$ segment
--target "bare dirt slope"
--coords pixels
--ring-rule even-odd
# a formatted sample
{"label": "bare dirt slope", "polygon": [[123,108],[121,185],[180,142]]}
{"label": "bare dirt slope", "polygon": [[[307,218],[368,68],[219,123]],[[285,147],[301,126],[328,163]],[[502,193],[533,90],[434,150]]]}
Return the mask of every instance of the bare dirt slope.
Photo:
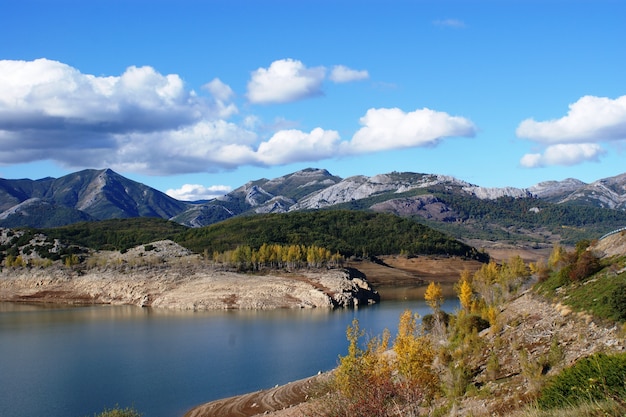
{"label": "bare dirt slope", "polygon": [[[362,260],[351,260],[347,265],[361,272],[374,287],[378,288],[382,286],[400,286],[423,285],[433,281],[445,284],[456,283],[462,271],[467,270],[472,273],[478,270],[483,264],[479,262],[458,257],[434,256],[423,255],[415,257],[395,256],[385,256],[379,257],[379,262],[373,262]],[[504,245],[496,242],[476,241],[471,243],[488,253],[490,258],[498,262],[506,261],[516,256],[520,257],[526,262],[536,262],[542,259],[548,259],[553,247],[544,246],[537,248],[519,245]]]}
{"label": "bare dirt slope", "polygon": [[599,241],[593,246],[592,250],[596,251],[597,255],[602,257],[621,256],[626,255],[626,231],[622,231],[611,235]]}
{"label": "bare dirt slope", "polygon": [[[487,329],[481,335],[484,344],[482,356],[476,362],[471,364],[478,372],[474,379],[476,384],[485,384],[491,395],[486,398],[466,396],[460,405],[456,415],[493,416],[508,416],[523,403],[537,392],[539,381],[537,372],[548,376],[556,374],[566,367],[570,366],[579,359],[600,352],[609,353],[626,351],[626,340],[621,326],[597,320],[585,313],[574,313],[570,309],[559,304],[555,304],[528,291],[516,299],[506,304],[498,320],[499,326],[495,329]],[[558,341],[558,359],[554,365],[542,369],[540,365],[549,355],[554,355],[554,340]],[[499,365],[497,371],[489,371],[487,364],[492,351],[497,354]],[[527,354],[527,360],[522,357],[523,353]]]}

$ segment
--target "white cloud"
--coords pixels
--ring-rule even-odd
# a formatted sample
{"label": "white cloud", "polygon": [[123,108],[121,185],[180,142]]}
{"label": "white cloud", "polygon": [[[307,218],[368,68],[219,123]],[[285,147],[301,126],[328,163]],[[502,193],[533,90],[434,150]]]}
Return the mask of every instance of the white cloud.
{"label": "white cloud", "polygon": [[458,28],[465,28],[466,24],[462,21],[457,19],[440,19],[433,21],[433,24],[437,26],[447,27]]}
{"label": "white cloud", "polygon": [[239,112],[234,103],[228,102],[234,98],[234,93],[230,86],[223,83],[219,78],[216,78],[202,87],[211,93],[215,100],[215,103],[218,109],[218,116],[224,118],[228,118]]}
{"label": "white cloud", "polygon": [[588,161],[599,161],[599,157],[606,152],[597,144],[587,143],[581,144],[559,144],[548,146],[543,154],[539,153],[527,154],[521,158],[520,163],[523,167],[532,168],[556,165],[567,166],[576,165]]}
{"label": "white cloud", "polygon": [[364,117],[359,120],[363,126],[353,137],[349,147],[349,153],[358,153],[373,152],[391,149],[396,149],[434,145],[444,137],[473,137],[476,133],[476,128],[471,121],[463,117],[451,116],[444,112],[438,112],[426,108],[407,113],[397,108],[381,108],[379,109],[369,109]]}
{"label": "white cloud", "polygon": [[347,82],[364,80],[369,78],[369,73],[365,70],[354,70],[342,65],[338,65],[333,67],[329,77],[330,80],[336,83],[343,83]]}
{"label": "white cloud", "polygon": [[233,169],[241,165],[257,163],[253,149],[258,139],[256,134],[237,125],[223,120],[203,121],[180,129],[147,134],[139,133],[119,137],[116,150],[106,155],[107,159],[105,165],[114,169],[129,170],[129,161],[135,166],[135,170],[148,174],[157,175],[202,172],[218,172],[225,169]]}
{"label": "white cloud", "polygon": [[212,93],[212,94],[217,100],[226,101],[230,100],[234,95],[234,93],[230,86],[223,83],[219,78],[216,78],[211,81],[203,86],[206,90]]}
{"label": "white cloud", "polygon": [[569,106],[568,114],[560,119],[538,122],[532,119],[524,120],[518,127],[516,131],[517,136],[545,144],[566,143],[579,143],[600,142],[626,139],[626,95],[613,100],[605,97],[584,96]]}
{"label": "white cloud", "polygon": [[206,187],[199,184],[184,184],[181,188],[175,189],[167,189],[166,194],[178,200],[185,201],[196,201],[213,199],[224,195],[233,190],[230,186],[222,185],[217,185]]}
{"label": "white cloud", "polygon": [[528,139],[547,146],[543,154],[529,154],[524,156],[520,162],[523,167],[536,167],[554,165],[574,165],[587,161],[597,161],[605,152],[599,144],[604,143],[618,143],[626,140],[626,95],[613,99],[603,97],[585,96],[569,106],[568,114],[558,119],[539,122],[532,119],[527,119],[521,122],[516,131],[518,137]]}
{"label": "white cloud", "polygon": [[543,166],[542,157],[543,156],[539,153],[535,153],[531,154],[525,154],[520,160],[520,165],[527,168],[534,168]]}
{"label": "white cloud", "polygon": [[261,143],[258,148],[257,155],[259,161],[267,165],[280,165],[294,162],[313,161],[329,158],[336,156],[339,148],[340,138],[338,132],[334,131],[326,131],[320,128],[315,128],[309,134],[295,129],[279,131],[270,138],[269,141]]}
{"label": "white cloud", "polygon": [[281,59],[273,62],[269,68],[260,68],[253,72],[250,80],[248,84],[248,91],[247,96],[250,102],[255,103],[283,103],[290,102],[313,96],[317,96],[322,94],[321,86],[326,74],[326,69],[322,67],[307,68],[301,61],[290,59]]}

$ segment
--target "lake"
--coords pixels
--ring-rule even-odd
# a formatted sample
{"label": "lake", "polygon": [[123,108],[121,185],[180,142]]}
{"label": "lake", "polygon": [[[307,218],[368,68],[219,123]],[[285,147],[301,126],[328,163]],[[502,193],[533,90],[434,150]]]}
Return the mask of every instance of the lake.
{"label": "lake", "polygon": [[[56,307],[5,303],[0,304],[0,417],[85,417],[100,413],[105,408],[133,406],[146,417],[180,417],[193,406],[212,400],[272,387],[335,368],[339,356],[347,353],[346,327],[356,318],[369,335],[379,335],[386,328],[395,334],[400,313],[408,308],[422,315],[430,311],[423,301],[386,301],[377,305],[353,310],[334,310],[310,309],[259,311],[182,312],[125,306]],[[449,300],[443,305],[446,311],[454,310],[458,305],[457,300]]]}

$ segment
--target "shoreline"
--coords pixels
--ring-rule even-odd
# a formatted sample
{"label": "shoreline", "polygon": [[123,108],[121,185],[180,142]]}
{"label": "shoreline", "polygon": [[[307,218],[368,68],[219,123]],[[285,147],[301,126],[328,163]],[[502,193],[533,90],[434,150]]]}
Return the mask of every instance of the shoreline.
{"label": "shoreline", "polygon": [[278,417],[298,417],[303,415],[303,407],[309,407],[313,406],[311,399],[324,394],[328,389],[324,387],[329,381],[333,371],[329,371],[271,388],[216,400],[195,406],[185,413],[183,417],[252,417],[258,415]]}

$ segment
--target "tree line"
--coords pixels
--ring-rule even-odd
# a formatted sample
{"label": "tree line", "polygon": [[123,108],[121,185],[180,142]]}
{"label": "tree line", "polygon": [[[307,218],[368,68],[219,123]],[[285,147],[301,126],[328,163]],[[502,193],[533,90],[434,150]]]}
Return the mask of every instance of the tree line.
{"label": "tree line", "polygon": [[277,269],[289,268],[290,269],[310,268],[333,267],[338,267],[343,264],[344,258],[341,254],[332,252],[325,248],[317,246],[268,244],[263,243],[257,250],[247,245],[238,246],[233,250],[222,252],[214,252],[212,256],[212,262],[234,267],[240,270],[259,270],[264,268]]}

